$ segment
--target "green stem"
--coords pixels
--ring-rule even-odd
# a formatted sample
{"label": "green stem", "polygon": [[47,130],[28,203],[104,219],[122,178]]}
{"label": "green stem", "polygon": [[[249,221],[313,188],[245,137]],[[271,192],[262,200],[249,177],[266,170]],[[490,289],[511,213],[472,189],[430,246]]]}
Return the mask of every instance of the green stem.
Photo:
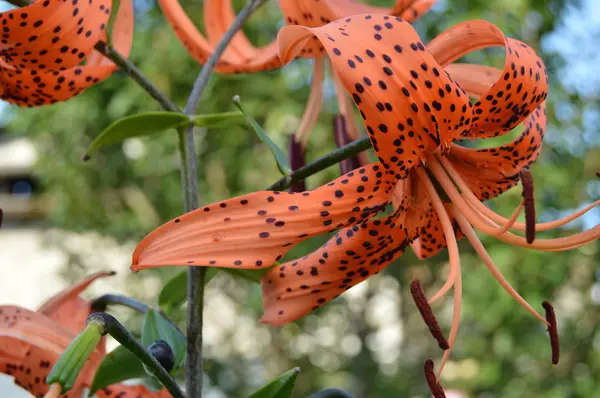
{"label": "green stem", "polygon": [[[203,381],[202,358],[203,301],[206,271],[206,267],[189,267],[187,282],[187,345],[186,368],[186,392],[190,398],[201,398]],[[249,0],[220,40],[213,52],[203,67],[194,84],[184,110],[187,115],[194,116],[203,93],[207,86],[213,71],[219,59],[234,36],[251,14],[262,4],[265,0]],[[196,209],[199,204],[197,185],[196,159],[194,137],[195,128],[193,124],[189,124],[184,132],[180,131],[180,138],[182,143],[181,154],[184,161],[184,184],[186,195],[186,212]]]}
{"label": "green stem", "polygon": [[341,161],[372,147],[368,137],[365,136],[346,145],[318,159],[317,159],[294,171],[288,176],[282,178],[267,188],[267,190],[272,190],[281,191],[286,189],[298,182]]}
{"label": "green stem", "polygon": [[[140,313],[145,314],[148,310],[152,309],[146,304],[126,296],[113,294],[105,294],[95,299],[90,303],[92,311],[104,312],[109,305],[118,305],[130,308]],[[159,310],[153,309],[172,325],[179,333],[179,334],[185,338],[185,336],[177,326],[166,314]]]}
{"label": "green stem", "polygon": [[111,315],[106,313],[94,313],[88,317],[88,323],[94,322],[100,324],[106,331],[110,335],[139,359],[157,378],[174,398],[185,398],[185,396],[175,381],[171,376],[162,366],[128,330],[115,318]]}

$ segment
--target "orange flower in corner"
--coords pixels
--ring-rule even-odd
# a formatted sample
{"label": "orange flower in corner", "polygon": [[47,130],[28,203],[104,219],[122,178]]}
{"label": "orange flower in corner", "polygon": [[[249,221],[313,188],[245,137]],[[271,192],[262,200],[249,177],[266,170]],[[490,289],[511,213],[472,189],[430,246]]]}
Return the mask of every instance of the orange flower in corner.
{"label": "orange flower in corner", "polygon": [[[548,88],[545,66],[532,48],[517,40],[505,37],[497,27],[485,21],[469,21],[448,29],[426,47],[410,25],[400,18],[381,15],[357,15],[318,28],[284,27],[279,36],[281,61],[288,62],[301,51],[305,43],[319,41],[325,48],[338,75],[359,109],[379,161],[353,171],[315,190],[299,193],[257,192],[205,206],[168,222],[148,235],[137,247],[132,258],[132,270],[171,265],[189,265],[257,269],[271,266],[280,260],[291,247],[315,235],[337,231],[333,237],[313,254],[273,267],[262,280],[265,324],[283,325],[305,315],[386,267],[410,246],[422,260],[448,247],[450,262],[449,279],[429,301],[423,299],[418,282],[410,288],[433,334],[437,328],[428,306],[454,288],[454,315],[448,340],[440,338],[440,345],[446,349],[444,360],[448,357],[458,331],[462,294],[461,274],[457,240],[465,235],[497,280],[520,305],[555,331],[555,324],[537,313],[501,275],[475,233],[475,229],[515,246],[544,251],[570,250],[595,240],[600,236],[600,225],[572,236],[554,239],[534,239],[531,233],[564,225],[599,203],[594,204],[566,218],[549,223],[535,224],[531,181],[528,169],[538,157],[546,124],[545,104]],[[527,223],[516,222],[517,212],[508,220],[482,204],[514,186],[522,180]],[[503,46],[507,50],[504,70],[474,64],[451,64],[470,52],[492,46]],[[459,146],[455,141],[499,136],[524,123],[525,130],[510,144],[487,149],[472,149]],[[382,218],[373,217],[392,202],[395,212]],[[527,231],[526,238],[512,233],[508,230]],[[479,99],[472,105],[469,96]]]}
{"label": "orange flower in corner", "polygon": [[[354,0],[279,0],[279,5],[287,25],[302,25],[312,27],[318,27],[338,19],[360,13],[372,13],[398,15],[410,22],[414,21],[429,10],[436,0],[397,0],[393,7],[385,8],[366,5]],[[178,37],[198,62],[205,63],[235,18],[231,0],[205,0],[204,5],[204,23],[206,31],[206,37],[201,34],[187,16],[177,0],[159,0],[159,4]],[[309,99],[304,113],[294,134],[290,136],[289,150],[293,170],[303,165],[305,150],[310,134],[318,118],[323,100],[323,87],[325,75],[325,66],[324,47],[318,41],[306,42],[297,55],[304,58],[314,58],[312,80]],[[278,56],[277,42],[273,42],[261,48],[254,47],[241,31],[235,35],[214,69],[223,73],[249,73],[280,68],[282,64]],[[334,76],[340,115],[335,124],[337,146],[359,139],[360,135],[348,96]],[[343,173],[360,164],[367,164],[368,160],[364,152],[352,163],[346,162],[341,165]],[[304,185],[301,181],[293,190],[301,190]]]}
{"label": "orange flower in corner", "polygon": [[[98,278],[109,276],[115,274],[111,272],[99,272],[88,277],[48,300],[35,312],[12,305],[0,305],[0,372],[13,377],[16,384],[37,397],[42,397],[47,393],[46,397],[59,397],[60,390],[50,389],[45,380],[54,364],[80,331],[85,328],[87,316],[92,312],[89,303],[78,295]],[[96,370],[105,355],[105,343],[103,338],[83,369],[73,388],[66,396],[82,397],[85,389],[91,385]],[[146,397],[166,398],[170,396],[164,389],[157,393],[148,391],[143,385],[129,386],[118,384],[96,392],[99,398],[118,396],[123,398]]]}
{"label": "orange flower in corner", "polygon": [[[20,8],[0,13],[4,31],[0,48],[0,98],[9,102],[31,107],[44,105],[66,100],[76,95],[86,88],[104,79],[117,69],[117,66],[93,48],[99,40],[106,40],[106,29],[111,12],[112,0],[81,1],[37,0],[33,4]],[[133,10],[131,0],[120,1],[119,9],[112,32],[114,47],[126,57],[129,53],[133,36]]]}

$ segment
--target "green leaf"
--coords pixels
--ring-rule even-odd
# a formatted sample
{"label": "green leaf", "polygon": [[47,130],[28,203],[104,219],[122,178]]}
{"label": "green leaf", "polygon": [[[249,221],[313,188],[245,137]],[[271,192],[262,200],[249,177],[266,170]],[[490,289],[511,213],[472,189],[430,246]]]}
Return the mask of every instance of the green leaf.
{"label": "green leaf", "polygon": [[97,391],[105,387],[122,381],[136,378],[140,378],[146,375],[143,365],[139,359],[126,348],[123,346],[118,346],[116,349],[107,354],[99,366],[94,377],[88,396],[92,396]]}
{"label": "green leaf", "polygon": [[234,96],[233,101],[236,106],[243,114],[248,124],[255,132],[259,138],[269,149],[275,158],[276,160],[279,171],[285,176],[289,176],[291,173],[291,169],[288,158],[284,153],[269,137],[255,119],[250,116],[243,110],[239,96]]}
{"label": "green leaf", "polygon": [[297,375],[301,368],[294,368],[287,371],[271,382],[253,393],[249,398],[291,398]]}
{"label": "green leaf", "polygon": [[120,0],[113,0],[112,2],[111,9],[111,13],[106,29],[107,37],[106,37],[108,45],[112,45],[112,36],[114,24],[118,15],[118,13],[120,6]]}
{"label": "green leaf", "polygon": [[144,323],[142,329],[141,341],[144,347],[148,348],[151,345],[157,340],[163,340],[167,342],[173,351],[175,358],[174,366],[171,373],[176,372],[183,364],[186,352],[186,342],[184,336],[167,320],[163,316],[150,308],[146,313],[144,319]]}
{"label": "green leaf", "polygon": [[91,144],[84,156],[82,160],[88,160],[91,156],[107,146],[119,143],[128,138],[155,134],[171,128],[176,128],[190,122],[189,117],[181,113],[167,112],[149,112],[126,117],[118,120],[112,124],[99,135]]}
{"label": "green leaf", "polygon": [[[187,287],[187,270],[186,270],[179,273],[166,282],[158,296],[158,305],[161,310],[168,314],[174,309],[178,308],[186,301]],[[209,282],[218,272],[218,268],[208,268],[208,269],[205,275],[205,284]]]}
{"label": "green leaf", "polygon": [[207,128],[226,128],[236,126],[244,126],[246,121],[244,114],[240,112],[235,111],[233,112],[227,112],[211,114],[201,115],[197,115],[192,117],[192,121],[195,126]]}

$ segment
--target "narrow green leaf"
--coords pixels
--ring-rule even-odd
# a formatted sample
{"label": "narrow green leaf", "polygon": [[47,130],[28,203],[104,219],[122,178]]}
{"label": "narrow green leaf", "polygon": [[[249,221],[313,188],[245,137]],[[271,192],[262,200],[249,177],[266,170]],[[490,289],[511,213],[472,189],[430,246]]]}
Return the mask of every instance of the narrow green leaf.
{"label": "narrow green leaf", "polygon": [[97,391],[105,387],[122,381],[136,378],[140,378],[146,375],[143,365],[139,359],[126,348],[119,345],[116,349],[107,354],[99,366],[94,377],[88,396],[92,396]]}
{"label": "narrow green leaf", "polygon": [[269,149],[275,158],[279,171],[285,176],[289,176],[291,173],[291,169],[288,158],[284,153],[269,137],[255,119],[248,115],[243,109],[239,96],[234,96],[233,101],[236,106],[243,114],[248,124],[255,132],[259,138]]}
{"label": "narrow green leaf", "polygon": [[169,112],[148,112],[126,117],[118,120],[112,124],[99,135],[91,144],[84,156],[82,160],[88,160],[91,156],[107,146],[119,143],[128,138],[155,134],[171,128],[176,128],[189,122],[189,117],[181,113]]}
{"label": "narrow green leaf", "polygon": [[244,114],[240,112],[235,111],[233,112],[228,112],[209,114],[192,116],[192,120],[195,126],[207,128],[226,128],[236,126],[245,126],[245,118]]}
{"label": "narrow green leaf", "polygon": [[[187,287],[187,270],[184,270],[173,277],[164,285],[158,297],[158,305],[161,310],[168,314],[173,310],[178,308],[186,301]],[[205,280],[205,284],[209,282],[218,272],[218,268],[209,268],[206,273]]]}
{"label": "narrow green leaf", "polygon": [[186,342],[184,338],[174,326],[161,315],[153,310],[149,309],[145,315],[141,338],[142,345],[147,348],[157,340],[163,340],[167,342],[173,351],[175,358],[173,369],[171,373],[176,372],[183,364],[186,352]]}
{"label": "narrow green leaf", "polygon": [[120,0],[113,0],[112,3],[111,9],[111,13],[106,29],[107,36],[106,39],[108,44],[112,46],[112,35],[114,24],[116,20],[120,6]]}
{"label": "narrow green leaf", "polygon": [[301,368],[294,368],[287,371],[271,382],[253,393],[249,398],[291,398],[297,375]]}

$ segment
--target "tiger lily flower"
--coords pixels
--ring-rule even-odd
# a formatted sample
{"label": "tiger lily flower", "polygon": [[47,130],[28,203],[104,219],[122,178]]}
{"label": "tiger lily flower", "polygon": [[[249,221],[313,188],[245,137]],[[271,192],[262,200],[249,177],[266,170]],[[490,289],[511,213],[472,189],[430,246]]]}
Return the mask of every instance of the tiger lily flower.
{"label": "tiger lily flower", "polygon": [[[113,275],[113,272],[98,272],[69,287],[47,301],[35,312],[13,305],[0,305],[0,372],[14,377],[14,383],[37,397],[59,397],[61,388],[58,384],[49,387],[45,381],[54,364],[79,333],[85,328],[87,318],[92,312],[89,302],[79,296],[89,285],[99,278]],[[88,360],[72,389],[63,397],[83,397],[84,389],[91,385],[95,372],[105,355],[105,339],[103,338]],[[124,398],[147,397],[166,398],[170,396],[166,390],[151,392],[141,385],[134,386],[117,384],[95,392],[98,398],[105,398],[117,396]]]}
{"label": "tiger lily flower", "polygon": [[[106,78],[119,67],[114,64],[93,48],[99,40],[106,40],[106,28],[111,12],[112,0],[102,0],[88,1],[37,0],[28,6],[0,13],[4,31],[0,47],[0,98],[6,101],[27,107],[40,106],[66,100]],[[114,48],[124,56],[128,56],[133,36],[133,10],[131,0],[121,1],[112,32]]]}
{"label": "tiger lily flower", "polygon": [[[469,21],[450,28],[425,46],[409,23],[397,17],[370,14],[353,16],[318,28],[292,26],[283,28],[279,35],[280,55],[284,63],[294,58],[307,42],[320,42],[328,53],[335,71],[357,105],[379,161],[354,170],[317,189],[300,193],[262,191],[211,204],[180,216],[153,231],[134,249],[132,270],[164,266],[205,266],[256,269],[272,266],[281,260],[289,249],[311,236],[337,231],[329,241],[310,255],[272,267],[262,279],[264,310],[262,322],[279,326],[300,318],[385,268],[409,247],[423,260],[448,247],[451,271],[443,287],[419,308],[441,299],[450,289],[454,289],[454,315],[444,355],[444,363],[457,336],[462,298],[461,271],[457,240],[465,236],[503,288],[524,308],[543,323],[554,329],[555,324],[536,312],[505,280],[475,233],[475,229],[510,244],[542,251],[570,250],[595,240],[600,236],[600,225],[571,236],[553,239],[534,239],[509,232],[531,230],[531,216],[528,223],[515,222],[516,216],[507,219],[489,209],[481,202],[499,195],[521,182],[528,185],[527,171],[539,155],[546,125],[545,104],[549,85],[544,64],[532,48],[517,40],[505,37],[495,25],[484,21]],[[493,45],[506,47],[504,70],[481,65],[452,63],[467,54]],[[473,149],[460,146],[454,141],[501,136],[521,124],[526,127],[519,137],[507,145],[485,149]],[[538,232],[565,225],[599,203],[598,202],[570,216],[548,223],[532,224]],[[381,218],[373,217],[392,202],[394,213]],[[472,105],[469,96],[479,99]]]}
{"label": "tiger lily flower", "polygon": [[[388,8],[365,5],[354,0],[278,0],[286,24],[318,27],[337,19],[360,13],[371,13],[397,15],[410,22],[414,21],[429,10],[436,0],[396,0],[394,6]],[[236,17],[231,0],[205,0],[204,5],[204,23],[206,31],[206,37],[201,34],[190,20],[177,0],[159,0],[159,4],[177,36],[194,58],[203,65]],[[317,121],[323,101],[323,87],[325,76],[325,67],[324,46],[315,41],[304,45],[297,55],[303,58],[314,58],[313,73],[308,102],[294,134],[289,137],[289,152],[294,170],[303,165],[306,147],[311,132]],[[216,65],[215,70],[222,73],[248,73],[278,69],[283,65],[278,56],[278,47],[275,41],[261,48],[255,48],[242,32],[238,32],[232,40]],[[336,144],[353,141],[359,138],[361,134],[357,125],[348,96],[334,76],[339,106],[340,119],[336,121]],[[354,164],[367,164],[368,160],[365,153],[360,153]],[[301,182],[292,187],[292,191],[302,190],[305,183]],[[346,162],[341,164],[343,173],[349,171],[350,163]]]}

